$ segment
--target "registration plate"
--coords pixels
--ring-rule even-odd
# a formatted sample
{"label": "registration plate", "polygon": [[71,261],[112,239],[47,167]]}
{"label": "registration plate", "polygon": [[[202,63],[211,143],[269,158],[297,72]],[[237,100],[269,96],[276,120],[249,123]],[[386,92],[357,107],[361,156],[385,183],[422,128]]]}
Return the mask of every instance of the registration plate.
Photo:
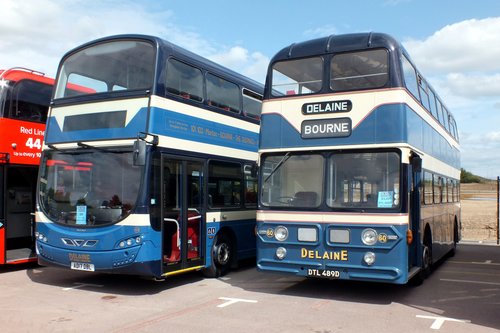
{"label": "registration plate", "polygon": [[336,279],[340,278],[340,271],[334,270],[314,269],[308,269],[307,274],[308,277],[316,277],[323,278]]}
{"label": "registration plate", "polygon": [[71,269],[75,270],[90,271],[95,271],[95,267],[94,264],[86,263],[75,262],[71,262]]}

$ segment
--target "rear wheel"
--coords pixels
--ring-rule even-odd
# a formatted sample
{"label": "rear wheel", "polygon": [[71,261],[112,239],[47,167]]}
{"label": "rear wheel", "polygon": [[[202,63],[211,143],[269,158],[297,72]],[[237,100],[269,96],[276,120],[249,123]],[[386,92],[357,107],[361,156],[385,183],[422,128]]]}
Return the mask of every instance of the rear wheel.
{"label": "rear wheel", "polygon": [[429,244],[424,244],[422,256],[423,263],[422,268],[422,272],[424,276],[424,278],[426,278],[430,275],[432,263],[432,246]]}
{"label": "rear wheel", "polygon": [[430,275],[432,267],[432,241],[430,233],[427,229],[424,238],[424,242],[422,245],[422,264],[420,270],[413,278],[410,282],[411,285],[416,286],[421,285],[426,278]]}
{"label": "rear wheel", "polygon": [[455,219],[454,227],[453,240],[453,244],[452,248],[449,253],[449,256],[452,257],[455,255],[457,247],[457,244],[459,240],[458,229],[458,224]]}
{"label": "rear wheel", "polygon": [[230,267],[233,257],[233,249],[231,239],[224,233],[217,235],[212,246],[211,253],[211,261],[210,266],[204,269],[203,273],[206,277],[215,278],[225,275],[229,271]]}

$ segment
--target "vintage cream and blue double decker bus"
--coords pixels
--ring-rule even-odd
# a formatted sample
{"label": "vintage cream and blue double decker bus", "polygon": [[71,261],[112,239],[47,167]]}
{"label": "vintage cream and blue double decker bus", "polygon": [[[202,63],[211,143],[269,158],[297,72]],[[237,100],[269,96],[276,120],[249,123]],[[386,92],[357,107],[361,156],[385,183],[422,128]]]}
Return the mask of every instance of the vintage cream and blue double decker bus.
{"label": "vintage cream and blue double decker bus", "polygon": [[455,120],[435,91],[420,73],[404,48],[392,37],[379,33],[359,33],[333,36],[293,44],[279,51],[271,61],[267,75],[262,113],[259,155],[259,208],[257,214],[257,265],[260,270],[293,274],[301,276],[373,281],[404,284],[414,277],[419,282],[429,273],[433,262],[454,251],[460,236],[460,215],[459,192],[460,166],[458,133]]}

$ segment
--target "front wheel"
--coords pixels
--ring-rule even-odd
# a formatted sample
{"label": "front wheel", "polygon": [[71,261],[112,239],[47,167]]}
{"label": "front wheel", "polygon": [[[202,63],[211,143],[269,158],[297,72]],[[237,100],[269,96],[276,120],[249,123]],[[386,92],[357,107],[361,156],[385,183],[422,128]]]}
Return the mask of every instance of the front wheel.
{"label": "front wheel", "polygon": [[414,276],[410,282],[410,285],[414,286],[418,286],[422,284],[426,278],[428,278],[431,273],[432,267],[432,244],[428,237],[424,242],[422,250],[422,265],[420,271]]}
{"label": "front wheel", "polygon": [[211,253],[211,259],[210,266],[204,269],[203,273],[206,277],[215,278],[225,275],[229,270],[232,261],[233,253],[233,249],[231,241],[229,237],[225,234],[220,234],[215,237],[214,242],[212,246]]}

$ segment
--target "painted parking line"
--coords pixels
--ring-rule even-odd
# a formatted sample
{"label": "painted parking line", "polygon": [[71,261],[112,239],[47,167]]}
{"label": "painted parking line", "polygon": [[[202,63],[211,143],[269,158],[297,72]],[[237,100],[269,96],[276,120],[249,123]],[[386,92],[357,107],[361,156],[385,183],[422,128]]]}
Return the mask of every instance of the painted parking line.
{"label": "painted parking line", "polygon": [[221,300],[223,300],[228,301],[219,305],[217,307],[221,308],[229,306],[239,302],[252,303],[257,303],[257,301],[255,300],[250,300],[234,298],[220,297],[219,298]]}
{"label": "painted parking line", "polygon": [[444,317],[428,316],[420,315],[416,315],[417,318],[426,319],[430,319],[434,321],[430,327],[430,328],[435,330],[439,330],[446,321],[464,323],[468,323],[472,322],[469,320],[465,320],[450,318]]}

